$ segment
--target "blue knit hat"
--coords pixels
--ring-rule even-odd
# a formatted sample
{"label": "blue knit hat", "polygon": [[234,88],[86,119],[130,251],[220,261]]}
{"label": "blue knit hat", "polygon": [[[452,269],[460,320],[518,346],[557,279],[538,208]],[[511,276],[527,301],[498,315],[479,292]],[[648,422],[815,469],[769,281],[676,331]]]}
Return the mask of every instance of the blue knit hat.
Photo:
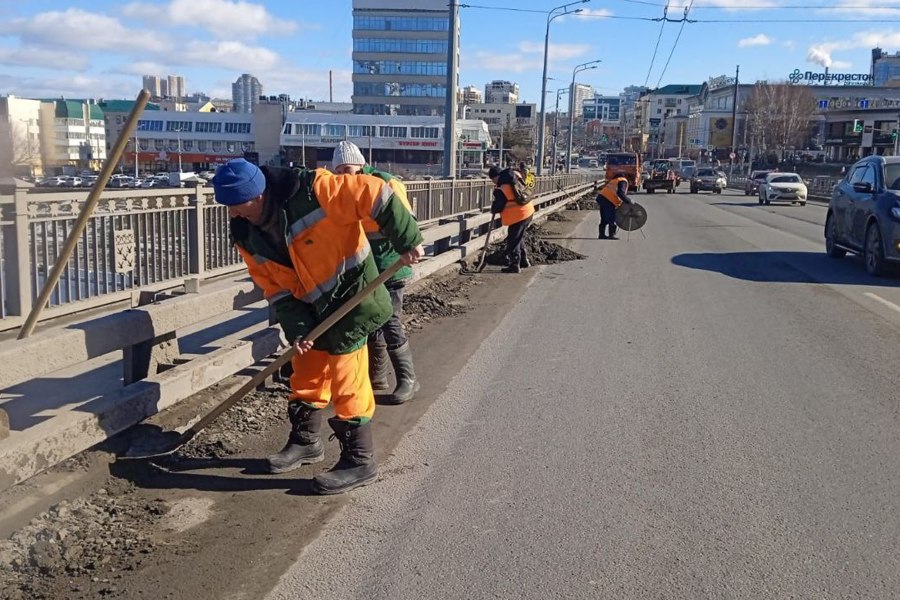
{"label": "blue knit hat", "polygon": [[216,202],[228,206],[243,204],[259,196],[264,192],[266,185],[265,176],[258,167],[242,158],[236,158],[228,161],[218,167],[212,181],[215,193]]}

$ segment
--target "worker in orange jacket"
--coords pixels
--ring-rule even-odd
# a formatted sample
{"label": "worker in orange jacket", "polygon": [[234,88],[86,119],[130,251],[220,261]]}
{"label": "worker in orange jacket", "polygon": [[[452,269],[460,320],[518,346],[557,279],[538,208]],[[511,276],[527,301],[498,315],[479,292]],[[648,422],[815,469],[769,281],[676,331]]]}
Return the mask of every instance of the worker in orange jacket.
{"label": "worker in orange jacket", "polygon": [[491,207],[492,214],[500,214],[502,225],[507,227],[506,250],[508,265],[501,270],[505,273],[519,273],[521,268],[528,268],[530,264],[524,244],[525,233],[532,220],[535,210],[533,204],[530,200],[523,203],[517,199],[515,188],[517,181],[521,184],[522,176],[516,171],[510,168],[502,170],[496,166],[492,166],[489,171],[489,177],[495,186],[494,197]]}
{"label": "worker in orange jacket", "polygon": [[[616,209],[624,203],[633,204],[632,200],[627,196],[628,186],[628,181],[624,174],[618,173],[600,189],[596,199],[600,212],[600,219],[598,239],[619,240],[616,236],[617,229],[616,218]],[[607,226],[609,231],[608,236],[606,232]]]}
{"label": "worker in orange jacket", "polygon": [[373,217],[398,251],[404,264],[413,264],[423,256],[422,237],[414,220],[384,180],[369,176],[335,176],[323,169],[259,168],[243,159],[234,159],[218,167],[213,182],[216,202],[228,206],[232,238],[252,277],[274,309],[278,321],[295,350],[288,411],[291,427],[287,442],[281,451],[267,458],[270,472],[279,473],[324,460],[324,446],[320,438],[323,408],[333,401],[335,416],[328,421],[341,446],[341,458],[331,470],[313,477],[313,490],[321,494],[338,494],[372,482],[377,478],[370,422],[374,412],[374,396],[368,373],[367,338],[391,316],[391,302],[385,287],[379,287],[313,343],[303,339],[311,330],[379,274],[360,222]]}

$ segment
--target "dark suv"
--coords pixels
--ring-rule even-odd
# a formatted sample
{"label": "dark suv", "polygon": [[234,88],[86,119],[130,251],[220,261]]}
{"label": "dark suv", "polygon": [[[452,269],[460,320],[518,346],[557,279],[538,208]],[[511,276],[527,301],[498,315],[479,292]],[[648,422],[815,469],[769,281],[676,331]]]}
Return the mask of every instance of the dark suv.
{"label": "dark suv", "polygon": [[870,156],[859,161],[849,169],[845,178],[834,188],[826,217],[825,230],[826,251],[829,256],[836,258],[843,257],[848,251],[863,255],[867,272],[876,276],[885,274],[891,263],[900,264],[900,157]]}
{"label": "dark suv", "polygon": [[758,170],[752,172],[745,182],[745,194],[746,196],[758,194],[760,184],[765,182],[767,175],[773,171],[766,170]]}

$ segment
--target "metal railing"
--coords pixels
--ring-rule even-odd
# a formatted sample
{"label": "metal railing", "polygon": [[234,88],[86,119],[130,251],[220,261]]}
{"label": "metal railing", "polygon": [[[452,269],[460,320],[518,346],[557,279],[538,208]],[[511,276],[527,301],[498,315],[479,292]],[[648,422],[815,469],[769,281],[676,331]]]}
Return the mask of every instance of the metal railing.
{"label": "metal railing", "polygon": [[[226,207],[215,204],[210,186],[184,189],[106,190],[50,298],[45,317],[50,318],[128,299],[137,291],[159,291],[181,285],[186,277],[204,279],[243,270],[243,262],[231,243]],[[89,192],[76,190],[54,193],[33,193],[22,187],[0,198],[0,291],[3,295],[0,319],[25,316],[41,290]],[[409,199],[418,220],[425,223],[463,213],[485,209],[492,201],[493,185],[489,179],[406,181]],[[586,176],[565,175],[537,178],[535,197],[585,182]]]}

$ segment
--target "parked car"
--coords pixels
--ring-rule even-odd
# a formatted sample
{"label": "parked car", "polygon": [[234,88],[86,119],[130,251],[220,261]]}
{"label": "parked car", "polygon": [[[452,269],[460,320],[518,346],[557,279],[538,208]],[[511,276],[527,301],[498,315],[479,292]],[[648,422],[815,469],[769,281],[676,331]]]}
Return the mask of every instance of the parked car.
{"label": "parked car", "polygon": [[769,204],[774,201],[788,201],[794,204],[806,205],[808,190],[802,178],[797,173],[769,173],[764,182],[760,183],[758,192],[759,200],[759,204]]}
{"label": "parked car", "polygon": [[863,255],[866,270],[870,275],[879,276],[886,274],[892,264],[900,264],[900,157],[869,156],[861,160],[848,169],[846,176],[833,190],[825,221],[825,243],[827,256],[840,259],[848,252]]}
{"label": "parked car", "polygon": [[690,181],[690,192],[695,194],[701,191],[709,191],[720,194],[727,186],[727,180],[724,173],[713,168],[698,168],[694,176]]}
{"label": "parked car", "polygon": [[63,187],[66,183],[66,178],[59,176],[49,176],[51,177],[46,177],[37,183],[37,187]]}
{"label": "parked car", "polygon": [[68,177],[64,177],[64,183],[61,185],[64,187],[80,187],[83,181],[81,177],[70,176]]}
{"label": "parked car", "polygon": [[752,172],[745,182],[745,196],[758,195],[760,184],[764,182],[767,175],[773,171],[765,170],[757,170]]}

